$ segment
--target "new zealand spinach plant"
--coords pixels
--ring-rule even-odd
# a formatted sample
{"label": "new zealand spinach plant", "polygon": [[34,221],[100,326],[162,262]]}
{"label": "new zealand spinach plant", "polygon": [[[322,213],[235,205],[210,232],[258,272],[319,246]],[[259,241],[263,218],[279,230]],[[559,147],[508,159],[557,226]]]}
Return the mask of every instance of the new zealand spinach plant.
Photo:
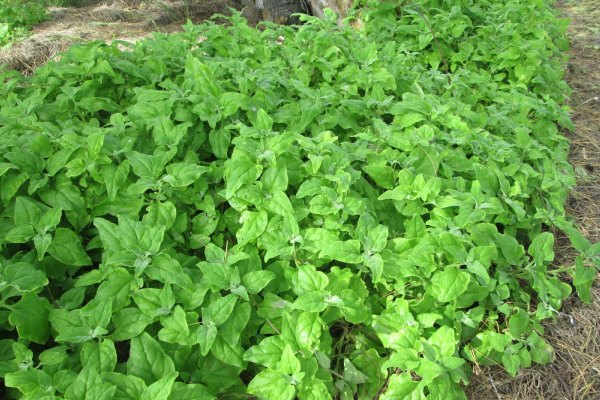
{"label": "new zealand spinach plant", "polygon": [[35,0],[0,0],[0,48],[10,44],[14,40],[25,35],[29,27],[44,21],[47,17],[45,5],[45,1]]}
{"label": "new zealand spinach plant", "polygon": [[[337,26],[335,15],[322,20],[306,17],[306,24],[297,28],[268,25],[255,31],[236,13],[224,24],[187,25],[183,34],[157,35],[124,51],[115,44],[94,43],[74,48],[27,79],[5,74],[0,91],[0,370],[9,399],[125,400],[225,399],[306,400],[347,399],[462,399],[474,365],[502,364],[510,373],[553,358],[540,321],[553,317],[574,288],[588,302],[600,245],[590,245],[565,217],[564,203],[575,176],[567,161],[568,143],[559,130],[571,125],[563,103],[568,89],[562,78],[565,22],[557,19],[546,1],[417,0],[410,2],[364,2],[361,29]],[[580,253],[574,266],[555,266],[553,247],[558,230],[566,233]]]}

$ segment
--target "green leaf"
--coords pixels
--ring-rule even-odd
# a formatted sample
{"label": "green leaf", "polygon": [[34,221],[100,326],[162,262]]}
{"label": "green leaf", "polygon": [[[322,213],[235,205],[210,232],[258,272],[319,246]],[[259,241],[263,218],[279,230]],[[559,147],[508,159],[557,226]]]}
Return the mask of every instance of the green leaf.
{"label": "green leaf", "polygon": [[170,395],[173,384],[178,375],[176,371],[163,377],[146,388],[143,393],[140,399],[143,400],[168,400]]}
{"label": "green leaf", "polygon": [[264,270],[262,271],[252,271],[246,274],[242,278],[242,282],[244,286],[249,292],[254,294],[258,293],[264,289],[268,284],[276,278],[276,275],[271,271]]}
{"label": "green leaf", "polygon": [[175,299],[172,291],[169,285],[166,285],[162,290],[156,289],[142,289],[137,291],[132,294],[134,301],[142,312],[152,319],[156,317],[169,314],[175,303]]}
{"label": "green leaf", "polygon": [[55,365],[59,364],[68,359],[67,346],[56,346],[58,347],[53,347],[46,350],[42,352],[39,356],[40,362],[44,365]]}
{"label": "green leaf", "polygon": [[498,243],[502,254],[509,264],[518,266],[525,252],[523,246],[520,245],[516,239],[510,236],[503,234],[496,234],[496,240]]}
{"label": "green leaf", "polygon": [[110,337],[117,341],[122,341],[131,339],[141,334],[152,321],[152,318],[137,308],[125,308],[112,315],[112,321],[115,326],[115,329]]}
{"label": "green leaf", "polygon": [[554,260],[554,235],[549,232],[543,232],[534,238],[530,245],[528,249],[528,252],[534,259],[537,265],[544,265],[545,262],[549,263]]}
{"label": "green leaf", "polygon": [[166,355],[160,344],[147,333],[142,333],[141,335],[132,339],[129,356],[127,363],[127,373],[143,379],[146,384],[150,384],[160,379],[165,376],[175,372],[174,364],[170,357]]}
{"label": "green leaf", "polygon": [[217,328],[214,324],[202,324],[198,327],[197,334],[197,341],[200,346],[201,354],[204,356],[208,354],[215,340],[218,333]]}
{"label": "green leaf", "polygon": [[303,312],[297,319],[296,330],[296,339],[299,346],[308,350],[313,350],[314,346],[318,344],[322,331],[324,323],[321,319],[318,314],[314,313]]}
{"label": "green leaf", "polygon": [[37,258],[40,262],[44,257],[50,245],[52,240],[52,236],[48,233],[42,235],[37,234],[34,238],[34,245],[38,256]]}
{"label": "green leaf", "polygon": [[9,318],[11,325],[16,326],[20,338],[30,340],[37,343],[42,344],[48,340],[50,333],[50,327],[48,321],[48,312],[50,305],[49,301],[29,292],[23,294],[22,298],[15,304],[11,308],[11,312]]}
{"label": "green leaf", "polygon": [[333,259],[342,262],[353,264],[359,264],[362,260],[362,255],[360,250],[361,246],[360,242],[357,240],[350,240],[346,241],[339,241],[324,243],[321,251],[319,255],[320,257]]}
{"label": "green leaf", "polygon": [[237,191],[245,185],[254,182],[258,177],[259,171],[255,162],[242,153],[238,153],[234,152],[233,156],[228,162],[228,167],[225,174],[226,190],[225,195],[228,200],[237,193]]}
{"label": "green leaf", "polygon": [[308,385],[303,385],[298,394],[298,398],[301,400],[330,400],[332,399],[331,395],[328,390],[327,387],[323,381],[312,379]]}
{"label": "green leaf", "polygon": [[290,375],[300,373],[301,369],[301,365],[300,362],[293,352],[291,345],[287,344],[284,349],[282,354],[281,359],[278,364],[278,369],[279,371]]}
{"label": "green leaf", "polygon": [[[328,305],[325,294],[321,292],[311,292],[309,293],[305,293],[297,297],[292,306],[296,309],[308,312],[313,312],[315,313],[324,311]],[[339,301],[342,302],[342,300]]]}
{"label": "green leaf", "polygon": [[207,307],[203,309],[203,319],[206,318],[206,320],[211,322],[218,326],[224,323],[228,319],[232,312],[234,308],[238,298],[234,294],[230,294],[224,297],[219,297],[215,300],[210,303]]}
{"label": "green leaf", "polygon": [[187,163],[174,163],[166,166],[167,175],[163,176],[162,180],[177,188],[187,187],[196,181],[209,170],[209,168],[198,165]]}
{"label": "green leaf", "polygon": [[172,202],[167,201],[165,202],[154,202],[150,204],[147,208],[147,214],[143,217],[142,222],[147,225],[160,225],[165,226],[166,231],[171,228],[175,220],[177,214],[175,206]]}
{"label": "green leaf", "polygon": [[243,368],[244,364],[242,358],[244,350],[239,343],[231,344],[223,339],[218,334],[211,348],[211,353],[220,361],[228,365],[239,367]]}
{"label": "green leaf", "polygon": [[164,252],[153,257],[151,264],[144,270],[147,276],[154,280],[167,284],[173,284],[188,290],[193,290],[194,286],[193,282],[183,270],[179,262]]}
{"label": "green leaf", "polygon": [[239,342],[241,336],[250,318],[252,310],[250,305],[247,301],[242,303],[238,302],[230,316],[220,327],[221,337],[231,345],[234,345]]}
{"label": "green leaf", "polygon": [[424,398],[421,391],[419,388],[419,382],[413,381],[409,373],[405,373],[398,374],[392,374],[389,380],[387,389],[381,399],[384,400],[407,399],[415,398],[416,399]]}
{"label": "green leaf", "polygon": [[216,400],[216,397],[212,394],[210,390],[203,385],[197,384],[184,384],[176,382],[173,386],[172,392],[169,397],[169,400],[188,400],[192,399],[197,400]]}
{"label": "green leaf", "polygon": [[268,216],[266,212],[262,211],[255,212],[243,211],[240,218],[241,228],[236,233],[236,237],[240,244],[250,242],[258,238],[265,230],[268,224]]}
{"label": "green leaf", "polygon": [[530,320],[527,312],[519,308],[516,313],[511,316],[508,323],[509,331],[513,338],[517,339],[521,338],[522,335],[527,332],[529,325]]}
{"label": "green leaf", "polygon": [[34,237],[35,233],[34,227],[30,225],[17,225],[8,231],[4,236],[5,240],[10,243],[26,243],[30,241]]}
{"label": "green leaf", "polygon": [[67,265],[74,266],[82,266],[91,265],[92,262],[82,246],[79,236],[69,229],[59,228],[55,232],[54,237],[48,249],[48,253],[58,261]]}
{"label": "green leaf", "polygon": [[80,352],[81,362],[84,367],[88,367],[100,372],[112,372],[116,366],[117,360],[117,356],[114,344],[111,340],[105,339],[100,342],[88,342],[84,344]]}
{"label": "green leaf", "polygon": [[343,379],[347,382],[351,384],[357,384],[355,385],[364,384],[369,378],[363,373],[358,370],[347,357],[344,361],[344,366]]}
{"label": "green leaf", "polygon": [[11,264],[5,267],[2,275],[5,282],[6,286],[15,289],[12,291],[5,289],[3,295],[7,298],[21,292],[31,292],[41,288],[48,284],[48,280],[43,272],[36,269],[31,265],[20,261],[19,263]]}
{"label": "green leaf", "polygon": [[104,373],[101,375],[103,380],[116,387],[113,400],[139,400],[146,387],[146,386],[143,380],[132,375],[126,375],[114,372]]}
{"label": "green leaf", "polygon": [[129,174],[130,168],[130,163],[125,159],[122,163],[115,167],[111,164],[102,166],[101,171],[104,181],[106,187],[107,193],[109,200],[115,200],[116,197],[119,190],[122,189],[127,180]]}
{"label": "green leaf", "polygon": [[440,302],[450,302],[456,300],[459,296],[465,292],[470,281],[470,274],[455,267],[450,266],[441,271],[437,272],[433,275],[429,289],[432,295]]}
{"label": "green leaf", "polygon": [[532,360],[537,363],[544,365],[555,360],[553,348],[543,339],[535,332],[534,332],[527,338],[526,342],[529,347]]}
{"label": "green leaf", "polygon": [[116,386],[103,382],[98,372],[91,368],[83,368],[73,383],[67,389],[64,396],[65,400],[112,400],[116,391]]}
{"label": "green leaf", "polygon": [[181,306],[176,305],[170,315],[161,318],[161,323],[163,327],[158,333],[158,337],[161,341],[169,343],[177,343],[183,345],[191,345],[195,343],[195,338],[191,336],[188,325],[185,312]]}
{"label": "green leaf", "polygon": [[575,269],[573,273],[573,285],[576,287],[578,295],[583,302],[588,304],[592,302],[591,293],[591,288],[596,277],[596,271],[594,267],[590,267],[585,265],[582,256],[577,256],[575,263]]}
{"label": "green leaf", "polygon": [[281,336],[271,336],[261,340],[260,343],[250,348],[243,354],[243,360],[248,361],[265,366],[269,368],[275,368],[280,359],[285,347],[285,342]]}
{"label": "green leaf", "polygon": [[289,377],[279,372],[267,369],[262,371],[256,375],[248,385],[248,393],[257,396],[262,399],[269,400],[292,400],[294,397],[296,392],[294,387],[290,382]]}
{"label": "green leaf", "polygon": [[296,274],[293,275],[292,280],[292,289],[296,294],[300,295],[305,293],[321,291],[325,289],[329,282],[326,274],[320,271],[317,271],[313,265],[303,264],[298,267]]}
{"label": "green leaf", "polygon": [[442,326],[431,335],[428,340],[428,343],[432,345],[436,350],[439,354],[440,358],[443,357],[452,356],[455,354],[456,346],[457,341],[455,337],[455,333],[453,329],[446,326]]}
{"label": "green leaf", "polygon": [[257,113],[256,120],[255,124],[254,125],[257,129],[265,131],[268,131],[272,129],[273,122],[272,118],[268,115],[266,111],[262,109],[259,109]]}
{"label": "green leaf", "polygon": [[27,197],[20,196],[16,198],[14,206],[14,219],[15,225],[35,225],[39,220],[41,216],[41,211],[38,205]]}
{"label": "green leaf", "polygon": [[52,395],[54,392],[53,383],[51,377],[47,375],[44,371],[36,369],[26,369],[24,370],[20,370],[16,372],[6,374],[4,380],[4,384],[8,387],[16,388],[23,394],[31,398],[40,398],[45,395]]}

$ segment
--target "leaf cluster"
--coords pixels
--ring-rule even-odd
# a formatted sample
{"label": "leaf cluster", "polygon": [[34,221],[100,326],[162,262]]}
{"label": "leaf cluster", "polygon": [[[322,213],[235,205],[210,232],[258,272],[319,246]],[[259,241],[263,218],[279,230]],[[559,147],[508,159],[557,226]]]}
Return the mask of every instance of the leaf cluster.
{"label": "leaf cluster", "polygon": [[[184,33],[157,36],[124,50],[116,44],[93,43],[75,47],[28,78],[5,75],[0,90],[0,330],[0,372],[11,399],[216,399],[254,397],[267,400],[386,399],[464,399],[472,365],[500,364],[514,375],[521,367],[552,361],[553,351],[543,338],[542,320],[553,317],[574,288],[588,302],[600,246],[588,243],[565,217],[564,203],[575,176],[567,161],[568,143],[559,130],[571,124],[562,104],[568,91],[562,77],[565,26],[544,1],[421,0],[410,3],[364,2],[362,30],[338,25],[334,14],[322,20],[308,17],[300,28],[266,25],[256,31],[237,13],[224,24],[186,25]],[[557,230],[565,232],[580,252],[576,265],[556,269],[553,247]]]}
{"label": "leaf cluster", "polygon": [[0,0],[0,48],[10,44],[13,40],[26,34],[28,28],[45,20],[47,17],[44,1],[30,0]]}

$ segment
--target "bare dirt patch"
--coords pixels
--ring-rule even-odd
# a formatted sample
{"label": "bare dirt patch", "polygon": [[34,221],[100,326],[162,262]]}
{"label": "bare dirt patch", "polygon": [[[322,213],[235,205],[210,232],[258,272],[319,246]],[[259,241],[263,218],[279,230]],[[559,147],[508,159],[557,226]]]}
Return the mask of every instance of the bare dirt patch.
{"label": "bare dirt patch", "polygon": [[8,49],[0,50],[0,64],[28,75],[36,68],[44,64],[58,53],[77,43],[99,40],[110,42],[117,39],[133,42],[150,35],[154,32],[172,32],[180,29],[180,25],[189,18],[195,23],[208,19],[216,13],[227,14],[230,8],[240,8],[240,4],[235,0],[124,0],[100,1],[86,7],[76,8],[72,7],[60,8],[55,7],[48,9],[52,19],[34,27],[30,36],[16,43]]}
{"label": "bare dirt patch", "polygon": [[[546,366],[537,366],[520,372],[514,379],[498,367],[483,368],[468,388],[470,399],[478,400],[600,400],[600,287],[597,283],[592,290],[592,304],[588,305],[582,303],[574,296],[567,301],[558,319],[545,325],[547,341],[555,348],[556,361]],[[569,103],[575,128],[572,132],[565,132],[571,143],[570,163],[577,169],[578,185],[571,194],[568,205],[568,213],[578,221],[581,232],[593,242],[600,242],[600,3],[596,0],[572,0],[559,3],[561,15],[571,20],[569,35],[571,46],[566,74],[566,78],[573,91]],[[557,258],[563,263],[568,264],[573,262],[575,252],[564,239],[557,242]]]}

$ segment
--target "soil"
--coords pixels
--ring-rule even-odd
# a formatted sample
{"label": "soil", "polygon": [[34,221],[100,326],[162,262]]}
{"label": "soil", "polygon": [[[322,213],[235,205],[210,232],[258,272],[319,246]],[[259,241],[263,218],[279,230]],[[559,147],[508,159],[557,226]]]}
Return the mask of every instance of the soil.
{"label": "soil", "polygon": [[[552,364],[521,370],[514,379],[498,367],[476,368],[468,392],[470,400],[600,400],[600,286],[597,282],[592,291],[593,304],[589,305],[581,303],[574,295],[567,301],[556,320],[545,324],[545,337],[555,349],[556,359]],[[571,194],[568,205],[568,212],[577,222],[582,233],[593,242],[600,242],[600,2],[596,0],[573,0],[558,2],[557,7],[561,16],[571,20],[568,34],[571,45],[565,78],[573,90],[568,104],[575,127],[573,131],[565,133],[571,143],[570,161],[577,171],[578,185]],[[564,238],[558,241],[556,252],[558,261],[566,265],[572,264],[575,252]]]}
{"label": "soil", "polygon": [[[227,13],[229,7],[240,8],[241,1],[231,0],[113,0],[79,8],[50,8],[52,19],[35,27],[31,36],[0,52],[0,62],[27,75],[73,44],[84,41],[100,40],[108,42],[118,39],[133,42],[149,36],[156,31],[175,32],[188,17],[195,23],[207,19],[215,13]],[[592,292],[594,302],[590,305],[583,304],[574,296],[568,300],[556,320],[546,324],[546,338],[555,349],[556,359],[552,364],[522,370],[515,378],[511,378],[499,367],[475,367],[472,382],[467,388],[471,400],[600,400],[600,287],[597,283]],[[582,233],[594,242],[600,241],[600,0],[563,0],[556,5],[562,16],[571,20],[569,35],[571,45],[566,73],[566,78],[573,91],[569,102],[575,129],[564,134],[571,140],[570,160],[576,169],[579,184],[572,193],[568,205],[569,214],[577,220]],[[569,246],[565,239],[557,244],[557,258],[564,264],[572,263],[575,252]]]}

